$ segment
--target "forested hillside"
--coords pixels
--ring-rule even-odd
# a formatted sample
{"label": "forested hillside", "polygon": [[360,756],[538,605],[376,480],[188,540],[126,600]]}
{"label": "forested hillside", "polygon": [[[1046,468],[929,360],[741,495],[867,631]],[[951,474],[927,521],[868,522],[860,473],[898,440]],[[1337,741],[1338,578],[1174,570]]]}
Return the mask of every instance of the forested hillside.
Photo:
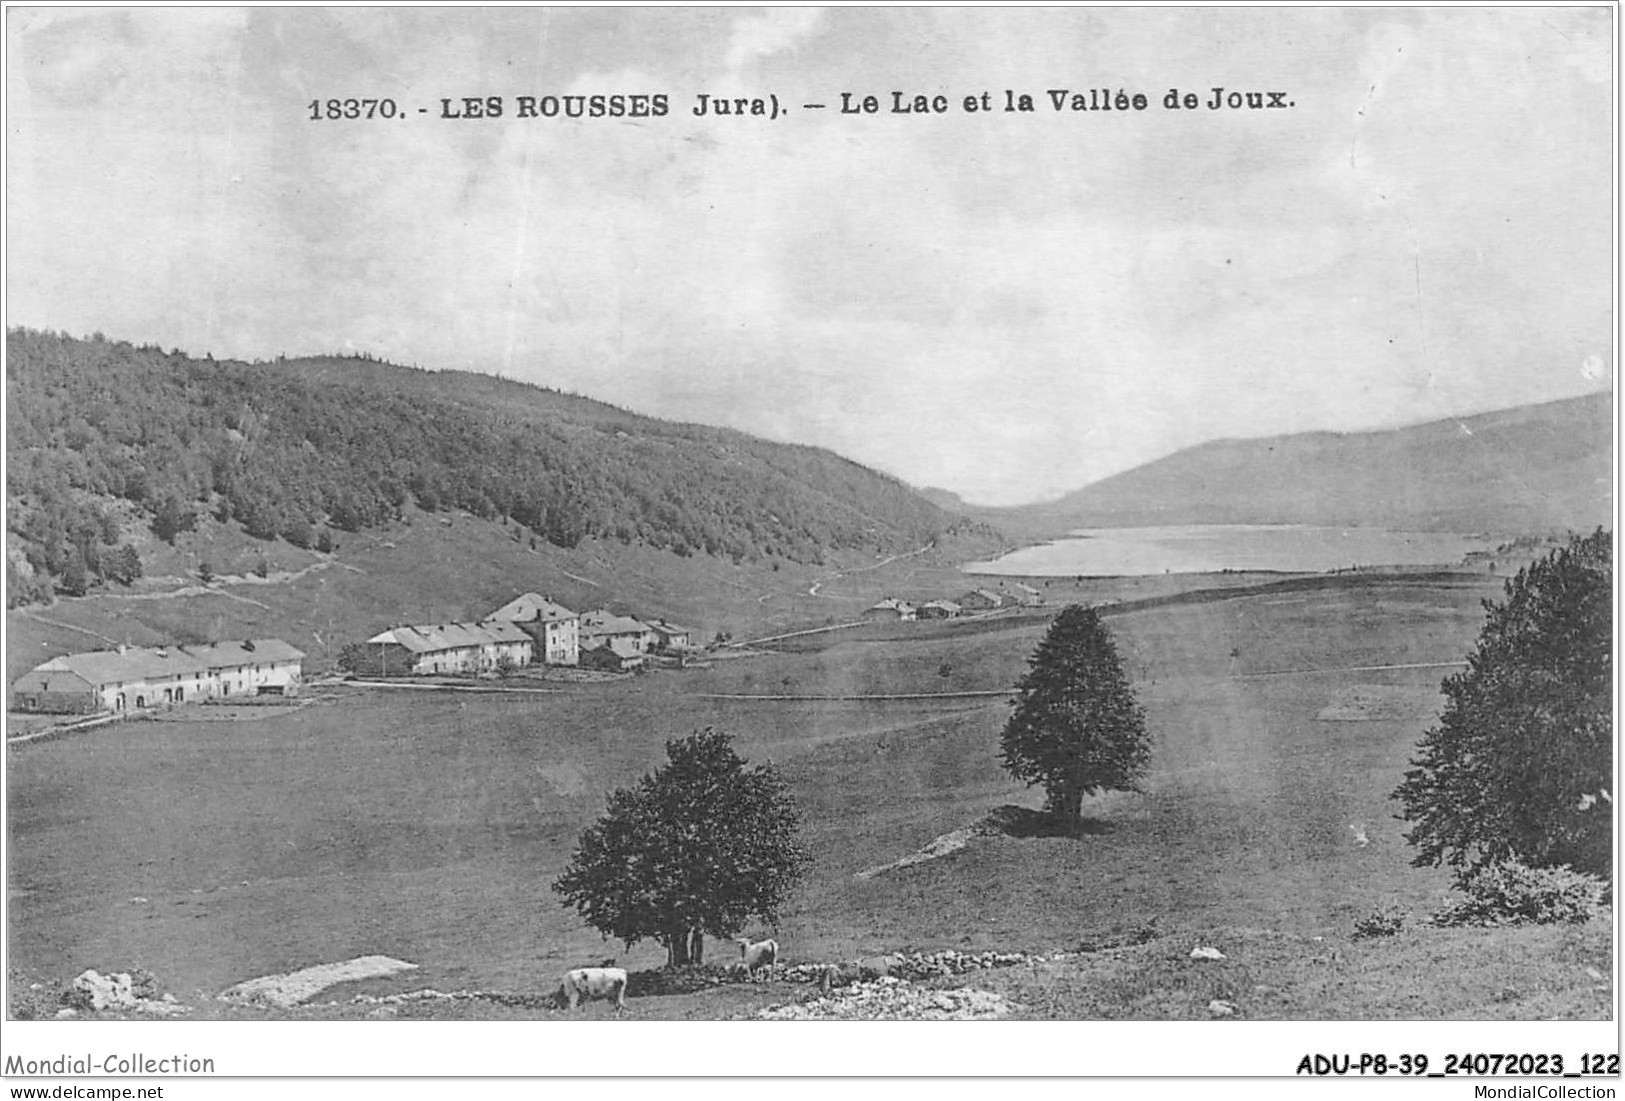
{"label": "forested hillside", "polygon": [[645,544],[679,555],[707,554],[741,560],[772,556],[817,564],[830,549],[912,549],[966,523],[915,494],[900,482],[820,449],[766,442],[734,431],[654,420],[585,399],[482,375],[423,371],[351,357],[247,364],[34,330],[8,331],[8,575],[12,605],[50,598],[53,588],[75,595],[102,581],[128,582],[141,573],[140,554],[127,538],[132,521],[169,541],[207,514],[259,538],[325,550],[334,530],[354,531],[398,518],[408,502],[428,511],[460,509],[487,519],[509,517],[540,539],[568,548],[589,537]]}

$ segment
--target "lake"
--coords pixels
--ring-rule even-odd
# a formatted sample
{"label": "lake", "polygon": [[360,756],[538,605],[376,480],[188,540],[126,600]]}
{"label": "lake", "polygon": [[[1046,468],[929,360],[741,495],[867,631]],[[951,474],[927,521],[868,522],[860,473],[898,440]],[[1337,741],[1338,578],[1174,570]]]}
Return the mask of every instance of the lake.
{"label": "lake", "polygon": [[1224,571],[1323,572],[1359,566],[1457,564],[1470,552],[1491,550],[1495,543],[1480,537],[1449,533],[1392,531],[1378,528],[1342,528],[1289,525],[1194,525],[1182,526],[1081,530],[1055,542],[1024,548],[992,561],[965,564],[963,572],[1013,576],[1144,576],[1167,573],[1200,573]]}

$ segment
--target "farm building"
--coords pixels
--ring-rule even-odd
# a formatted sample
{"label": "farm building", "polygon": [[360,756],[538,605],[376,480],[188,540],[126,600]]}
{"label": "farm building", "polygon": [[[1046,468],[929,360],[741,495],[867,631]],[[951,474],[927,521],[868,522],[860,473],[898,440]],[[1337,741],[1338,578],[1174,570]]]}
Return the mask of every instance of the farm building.
{"label": "farm building", "polygon": [[986,589],[979,588],[971,591],[958,599],[957,603],[966,611],[981,611],[998,609],[1005,603],[1002,597]]}
{"label": "farm building", "polygon": [[1020,606],[1038,606],[1043,604],[1043,597],[1041,592],[1035,588],[1018,582],[1011,582],[1009,586],[1012,591],[1009,599]]}
{"label": "farm building", "polygon": [[301,685],[303,653],[280,639],[266,639],[216,643],[204,646],[187,646],[179,649],[204,661],[215,678],[217,691],[211,694],[225,697],[236,695],[297,695]]}
{"label": "farm building", "polygon": [[917,611],[917,619],[936,619],[957,618],[962,612],[961,606],[956,602],[941,600],[943,601],[931,601],[920,606]]}
{"label": "farm building", "polygon": [[298,694],[303,653],[277,638],[217,644],[152,648],[131,648],[66,655],[47,662],[21,677],[13,686],[13,706],[20,710],[59,713],[118,712],[234,695]]}
{"label": "farm building", "polygon": [[598,637],[586,639],[582,642],[580,654],[581,667],[618,672],[631,672],[642,668],[647,660],[643,654],[630,639],[621,637]]}
{"label": "farm building", "polygon": [[513,622],[533,638],[537,652],[545,664],[572,666],[579,664],[580,617],[577,613],[533,592],[528,592],[491,613],[486,619]]}
{"label": "farm building", "polygon": [[[535,646],[530,635],[510,621],[486,621],[478,623],[457,623],[402,627],[383,632],[367,640],[369,671],[384,675],[422,675],[494,672],[505,665],[517,667],[532,664]],[[371,663],[376,654],[377,666]]]}
{"label": "farm building", "polygon": [[617,615],[604,609],[581,613],[581,649],[586,650],[589,641],[605,639],[622,639],[631,643],[639,655],[651,652],[658,644],[659,636],[649,625],[630,617]]}
{"label": "farm building", "polygon": [[867,620],[886,620],[911,621],[916,618],[916,610],[914,606],[904,601],[888,597],[864,610],[861,616]]}
{"label": "farm building", "polygon": [[692,647],[694,634],[691,629],[671,624],[662,619],[648,625],[658,638],[654,649],[661,652],[671,652],[684,650]]}

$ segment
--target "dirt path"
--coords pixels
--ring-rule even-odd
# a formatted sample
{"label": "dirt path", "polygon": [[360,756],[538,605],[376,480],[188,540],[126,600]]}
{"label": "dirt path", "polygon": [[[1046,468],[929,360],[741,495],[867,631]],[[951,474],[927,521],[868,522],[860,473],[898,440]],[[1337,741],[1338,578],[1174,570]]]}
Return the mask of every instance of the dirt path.
{"label": "dirt path", "polygon": [[1348,667],[1335,667],[1264,671],[1242,674],[1234,674],[1234,679],[1246,679],[1263,677],[1328,673],[1383,671],[1464,667],[1469,663],[1465,661],[1449,661],[1445,662],[1391,664]]}
{"label": "dirt path", "polygon": [[796,637],[847,629],[864,626],[863,621],[831,625],[783,633],[730,644],[730,648],[736,649],[743,648],[758,644]]}
{"label": "dirt path", "polygon": [[[94,595],[109,599],[127,601],[156,601],[190,597],[216,595],[246,603],[262,609],[269,609],[267,605],[251,598],[227,591],[225,586],[252,586],[279,585],[297,580],[316,572],[336,567],[359,573],[366,573],[361,569],[329,558],[317,561],[297,571],[271,571],[263,578],[256,575],[217,575],[213,581],[206,584],[180,584],[175,588],[156,592],[130,593],[103,592]],[[155,582],[165,581],[182,582],[180,577],[151,578]]]}
{"label": "dirt path", "polygon": [[412,683],[354,680],[346,680],[338,683],[347,687],[364,687],[369,688],[497,694],[560,694],[564,689],[511,686],[478,686],[435,683]]}
{"label": "dirt path", "polygon": [[851,695],[823,694],[743,694],[695,693],[692,698],[730,700],[793,702],[824,701],[846,702],[857,701],[920,701],[1009,696],[1015,691],[1013,687],[994,690],[979,690],[933,693]]}
{"label": "dirt path", "polygon": [[91,630],[45,617],[27,608],[18,608],[15,612],[23,617],[49,626],[81,633],[116,646],[120,640],[114,639]]}
{"label": "dirt path", "polygon": [[[826,583],[859,573],[872,571],[904,558],[916,556],[930,550],[932,545],[928,544],[913,551],[893,555],[871,565],[836,572],[816,580],[808,590],[808,595],[818,597],[823,595],[818,590]],[[827,599],[839,599],[832,597],[823,597]]]}

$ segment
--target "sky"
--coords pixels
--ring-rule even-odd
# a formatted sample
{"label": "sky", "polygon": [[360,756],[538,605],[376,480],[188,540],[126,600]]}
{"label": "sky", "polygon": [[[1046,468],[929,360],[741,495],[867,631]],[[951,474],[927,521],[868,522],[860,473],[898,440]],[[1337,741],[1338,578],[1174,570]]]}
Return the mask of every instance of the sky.
{"label": "sky", "polygon": [[[1613,385],[1613,8],[598,8],[7,9],[6,322],[248,359],[353,350],[420,367],[479,370],[599,398],[639,412],[827,447],[917,485],[946,488],[979,505],[1041,501],[1207,439],[1392,426],[1577,395]],[[518,96],[665,94],[663,118],[518,118]],[[1142,92],[1145,111],[1053,111],[1049,89]],[[1171,89],[1209,101],[1215,88],[1282,93],[1277,109],[1164,108]],[[697,94],[779,98],[780,118],[694,116]],[[397,119],[310,119],[312,100],[392,98]],[[502,118],[442,118],[441,99],[502,96]],[[891,92],[948,97],[944,114],[892,114]],[[878,96],[880,113],[842,114],[841,93]],[[1006,88],[1034,97],[1032,113],[1001,111]],[[985,91],[995,111],[963,110]]]}

